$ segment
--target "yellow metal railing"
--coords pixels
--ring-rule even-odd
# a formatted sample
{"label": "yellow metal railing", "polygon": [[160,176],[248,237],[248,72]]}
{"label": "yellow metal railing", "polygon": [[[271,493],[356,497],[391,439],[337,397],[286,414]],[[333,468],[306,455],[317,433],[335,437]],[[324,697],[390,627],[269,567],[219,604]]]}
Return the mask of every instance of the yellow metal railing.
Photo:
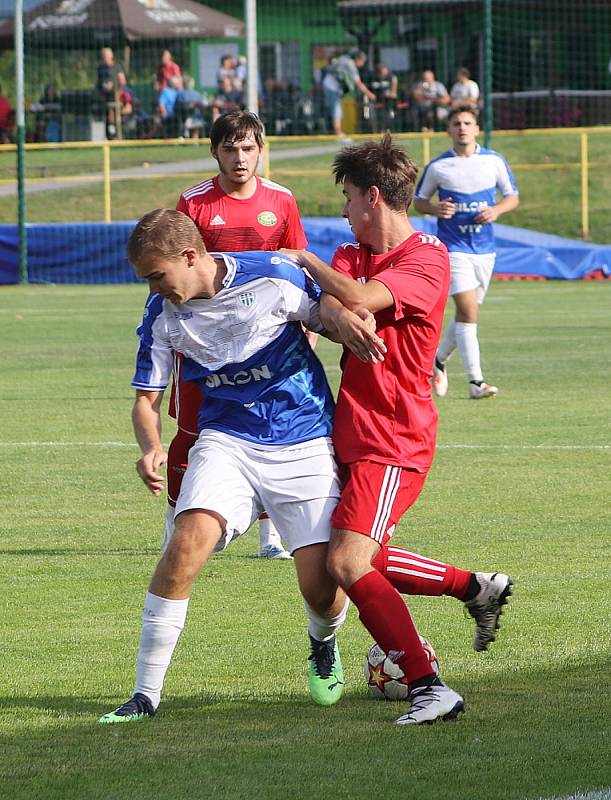
{"label": "yellow metal railing", "polygon": [[[27,182],[55,181],[59,182],[85,182],[102,181],[104,198],[104,223],[112,222],[112,185],[111,150],[118,148],[173,146],[188,147],[208,145],[208,139],[163,139],[159,140],[122,140],[99,142],[31,143],[25,145],[26,151],[81,149],[100,149],[102,153],[102,175],[67,175],[36,178],[27,178]],[[580,161],[549,163],[512,163],[512,170],[542,170],[576,168],[580,170],[581,226],[583,239],[590,238],[590,224],[589,172],[591,167],[609,166],[608,162],[589,162],[589,136],[611,133],[611,126],[601,126],[590,128],[567,128],[494,131],[494,138],[514,136],[524,137],[548,135],[580,136]],[[262,158],[262,168],[264,176],[269,178],[272,172],[270,153],[276,143],[336,142],[336,137],[329,135],[310,136],[268,136]],[[419,140],[422,144],[423,163],[427,164],[430,159],[432,139],[447,138],[445,133],[416,132],[412,133],[393,133],[393,139],[398,141]],[[151,170],[140,175],[120,176],[120,180],[138,180],[171,177],[172,173],[157,173]],[[282,169],[282,176],[322,175],[329,170],[302,169]],[[16,151],[16,145],[0,145],[0,154]],[[356,139],[377,139],[381,134],[355,134]],[[15,184],[15,179],[0,179],[0,185]],[[176,175],[186,173],[176,171]]]}

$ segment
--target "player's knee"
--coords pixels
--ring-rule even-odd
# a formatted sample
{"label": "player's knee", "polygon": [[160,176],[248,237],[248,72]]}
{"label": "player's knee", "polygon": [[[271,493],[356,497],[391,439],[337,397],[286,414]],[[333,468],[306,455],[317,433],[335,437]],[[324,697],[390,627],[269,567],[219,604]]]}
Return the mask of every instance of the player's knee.
{"label": "player's knee", "polygon": [[350,585],[350,579],[351,567],[347,552],[342,547],[333,547],[329,549],[326,564],[327,570],[333,579],[341,586],[345,587]]}

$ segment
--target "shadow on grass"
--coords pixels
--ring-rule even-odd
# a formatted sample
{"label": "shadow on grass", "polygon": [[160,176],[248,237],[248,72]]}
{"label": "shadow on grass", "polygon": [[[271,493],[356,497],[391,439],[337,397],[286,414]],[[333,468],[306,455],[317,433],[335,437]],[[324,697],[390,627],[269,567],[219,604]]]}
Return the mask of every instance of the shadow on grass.
{"label": "shadow on grass", "polygon": [[609,719],[609,695],[591,691],[605,674],[602,662],[548,673],[512,673],[477,681],[453,681],[466,700],[467,711],[460,721],[432,726],[398,727],[391,724],[404,708],[403,704],[374,701],[363,688],[348,694],[338,705],[328,708],[313,705],[304,694],[253,697],[242,692],[203,693],[187,697],[167,697],[155,718],[125,725],[101,726],[95,720],[117,703],[84,698],[44,696],[4,699],[0,703],[1,716],[15,715],[14,733],[0,737],[2,786],[10,798],[127,798],[134,800],[157,798],[263,798],[271,800],[318,797],[369,798],[387,795],[404,800],[431,798],[438,800],[508,800],[547,797],[607,786],[611,781],[604,745]]}

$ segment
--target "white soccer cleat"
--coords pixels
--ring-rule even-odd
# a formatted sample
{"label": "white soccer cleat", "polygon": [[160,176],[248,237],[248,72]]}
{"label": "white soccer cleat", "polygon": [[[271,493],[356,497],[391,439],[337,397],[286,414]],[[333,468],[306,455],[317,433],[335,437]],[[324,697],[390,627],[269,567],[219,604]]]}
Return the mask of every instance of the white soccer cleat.
{"label": "white soccer cleat", "polygon": [[483,399],[495,397],[498,392],[498,388],[496,386],[490,385],[483,381],[480,383],[469,382],[469,391],[470,399]]}
{"label": "white soccer cleat", "polygon": [[398,718],[395,724],[399,725],[416,724],[430,724],[438,720],[447,720],[456,719],[460,713],[464,712],[465,705],[462,697],[456,691],[443,684],[419,687],[412,690],[409,695],[410,705],[408,713]]}
{"label": "white soccer cleat", "polygon": [[258,558],[280,560],[292,560],[290,553],[280,546],[272,544],[268,544],[259,551]]}
{"label": "white soccer cleat", "polygon": [[472,600],[465,602],[465,607],[471,617],[475,620],[476,628],[473,645],[475,650],[479,652],[487,650],[489,644],[496,640],[496,632],[500,626],[499,619],[502,613],[503,609],[512,593],[512,582],[508,575],[498,573],[476,573],[475,577],[481,587],[478,593]]}
{"label": "white soccer cleat", "polygon": [[433,371],[432,386],[434,391],[437,396],[441,397],[445,396],[448,390],[448,379],[445,367],[440,369],[436,363],[434,364]]}

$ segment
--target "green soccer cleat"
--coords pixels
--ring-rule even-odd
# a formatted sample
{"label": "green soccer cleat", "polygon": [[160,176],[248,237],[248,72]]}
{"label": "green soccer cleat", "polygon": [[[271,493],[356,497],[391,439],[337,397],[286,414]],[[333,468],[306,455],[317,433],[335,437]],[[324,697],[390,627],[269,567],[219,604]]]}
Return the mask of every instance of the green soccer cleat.
{"label": "green soccer cleat", "polygon": [[309,688],[312,699],[319,705],[332,705],[339,701],[343,693],[344,687],[344,675],[335,635],[326,642],[319,641],[310,636],[311,653],[309,657]]}
{"label": "green soccer cleat", "polygon": [[156,712],[149,698],[140,693],[136,693],[133,697],[117,709],[106,714],[99,719],[97,723],[106,724],[124,723],[138,721],[154,716]]}

